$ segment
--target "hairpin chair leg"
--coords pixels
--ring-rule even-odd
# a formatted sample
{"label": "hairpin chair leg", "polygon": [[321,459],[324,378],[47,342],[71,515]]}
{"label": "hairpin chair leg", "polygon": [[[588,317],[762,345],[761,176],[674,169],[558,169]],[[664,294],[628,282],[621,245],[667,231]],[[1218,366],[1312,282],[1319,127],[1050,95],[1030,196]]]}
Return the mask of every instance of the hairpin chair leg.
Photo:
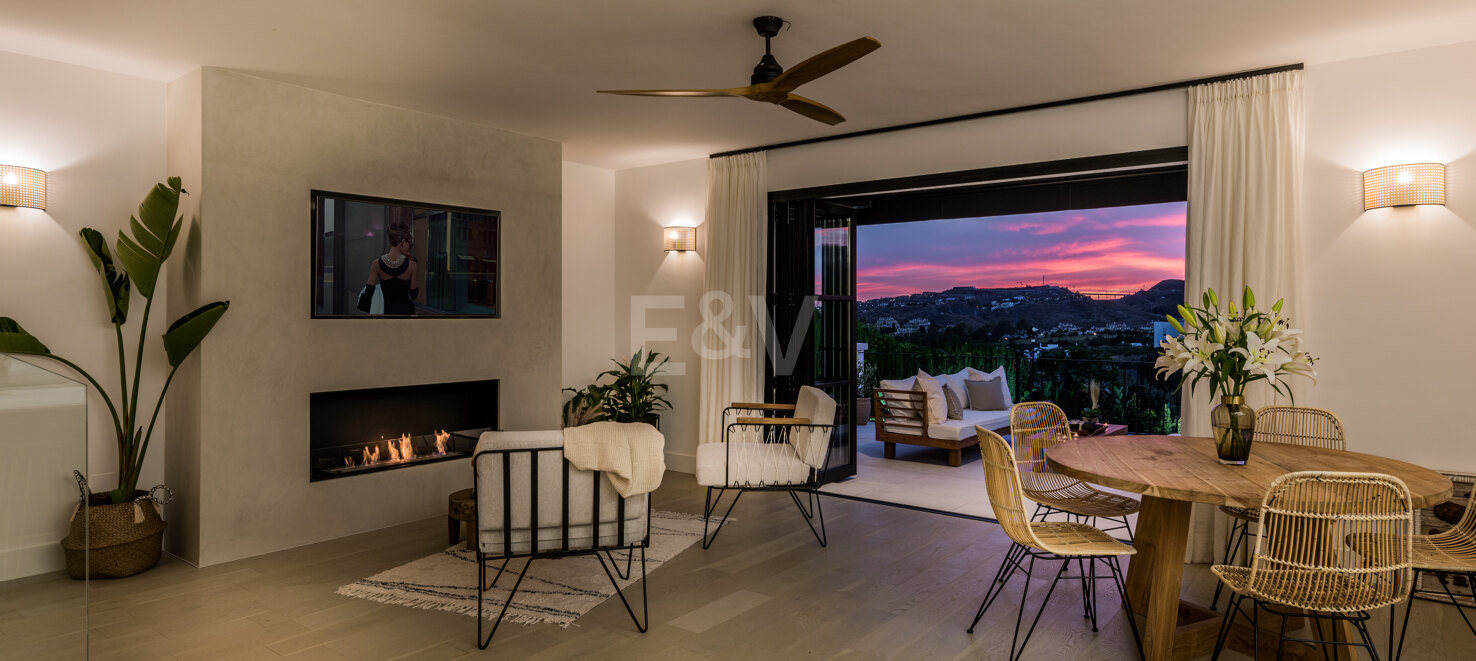
{"label": "hairpin chair leg", "polygon": [[703,542],[702,546],[704,550],[709,548],[722,528],[736,503],[743,493],[743,490],[739,489],[727,509],[709,535],[708,530],[711,516],[719,506],[723,495],[729,489],[725,488],[717,488],[717,497],[713,497],[714,487],[708,487],[703,515],[704,523]]}
{"label": "hairpin chair leg", "polygon": [[1117,555],[1103,559],[1111,572],[1113,581],[1119,593],[1125,617],[1128,621],[1140,659],[1145,659],[1141,636],[1137,625],[1128,592],[1125,586],[1125,575],[1121,569]]}
{"label": "hairpin chair leg", "polygon": [[[483,615],[483,599],[485,590],[491,588],[502,573],[501,567],[491,586],[486,583],[486,564],[479,561],[478,608],[477,618],[478,622],[477,632],[479,649],[486,649],[500,626],[512,601],[516,594],[524,577],[526,576],[534,558],[529,557],[506,599],[491,629],[484,638],[482,634],[484,620]],[[504,559],[503,567],[504,569],[508,561]]]}
{"label": "hairpin chair leg", "polygon": [[[1243,543],[1247,539],[1249,523],[1230,516],[1231,525],[1226,539],[1225,548],[1221,564],[1232,565],[1236,564],[1233,559],[1238,556]],[[1218,600],[1225,583],[1217,581],[1216,589],[1212,598],[1211,610],[1216,610]]]}
{"label": "hairpin chair leg", "polygon": [[[819,496],[812,491],[807,492],[811,507],[806,508],[792,489],[789,493],[813,534],[822,548],[827,546],[827,535],[824,525],[823,512],[821,508]],[[820,529],[817,531],[812,520],[819,518]]]}
{"label": "hairpin chair leg", "polygon": [[[1016,651],[1013,638],[1011,656],[1013,661],[1017,661],[1023,656],[1023,652],[1040,620],[1057,585],[1065,573],[1065,571],[1057,572],[1032,622],[1023,639],[1019,640],[1018,652]],[[1023,615],[1029,584],[1028,577],[1025,586],[1022,590],[1021,603],[1019,611]],[[1019,635],[1020,618],[1017,614],[1015,637]],[[1063,569],[1069,565],[1069,561],[1064,561]],[[1032,566],[1035,558],[1032,556],[1031,560]]]}
{"label": "hairpin chair leg", "polygon": [[[616,579],[616,575],[605,562],[605,557],[595,554],[621,601],[640,633],[644,633],[648,630],[649,620],[645,546],[638,547],[641,557],[641,564],[642,574],[639,580],[641,587],[641,598],[642,614],[638,618]],[[633,556],[635,551],[627,550]],[[612,557],[611,565],[615,564]]]}
{"label": "hairpin chair leg", "polygon": [[618,562],[613,556],[613,552],[609,550],[603,552],[609,560],[611,565],[615,570],[616,575],[623,580],[629,579],[631,570],[633,565],[634,553],[629,549],[625,549],[627,555],[625,571],[622,573],[619,567]]}

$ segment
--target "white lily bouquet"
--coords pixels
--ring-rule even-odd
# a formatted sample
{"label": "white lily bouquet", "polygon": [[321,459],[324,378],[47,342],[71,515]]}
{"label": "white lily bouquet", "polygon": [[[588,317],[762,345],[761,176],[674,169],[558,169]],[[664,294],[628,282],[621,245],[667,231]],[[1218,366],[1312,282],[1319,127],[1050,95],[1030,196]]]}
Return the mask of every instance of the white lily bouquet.
{"label": "white lily bouquet", "polygon": [[1284,375],[1300,375],[1315,380],[1314,357],[1302,350],[1302,331],[1291,327],[1288,319],[1280,314],[1285,300],[1278,300],[1268,313],[1258,310],[1252,289],[1246,286],[1241,305],[1229,300],[1227,310],[1220,309],[1220,301],[1212,288],[1202,294],[1202,307],[1179,305],[1180,319],[1168,314],[1167,320],[1183,335],[1179,337],[1167,337],[1160,343],[1161,353],[1154,366],[1162,379],[1182,370],[1181,388],[1188,382],[1192,393],[1200,381],[1209,380],[1211,398],[1220,395],[1221,403],[1211,414],[1222,462],[1245,464],[1254,424],[1254,410],[1244,404],[1244,390],[1249,383],[1265,379],[1278,394],[1291,395],[1283,379]]}

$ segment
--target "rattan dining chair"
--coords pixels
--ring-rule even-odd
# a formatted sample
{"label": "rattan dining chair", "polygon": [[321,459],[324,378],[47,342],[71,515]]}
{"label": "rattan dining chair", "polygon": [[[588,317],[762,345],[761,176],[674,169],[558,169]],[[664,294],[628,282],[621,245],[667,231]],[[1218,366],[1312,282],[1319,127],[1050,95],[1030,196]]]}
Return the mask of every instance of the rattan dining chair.
{"label": "rattan dining chair", "polygon": [[1137,499],[1099,490],[1084,482],[1054,471],[1045,463],[1048,449],[1073,438],[1067,416],[1059,406],[1050,402],[1023,402],[1015,405],[1011,411],[1011,441],[1026,496],[1038,504],[1030,520],[1043,520],[1052,513],[1061,512],[1073,516],[1079,522],[1095,525],[1098,517],[1122,522],[1120,526],[1104,529],[1108,531],[1125,530],[1131,543],[1132,531],[1126,516],[1138,512],[1141,506]]}
{"label": "rattan dining chair", "polygon": [[[1455,605],[1458,613],[1475,636],[1476,629],[1459,599],[1450,589],[1448,582],[1459,576],[1466,576],[1467,586],[1476,586],[1476,506],[1468,505],[1463,515],[1453,528],[1435,534],[1414,536],[1412,542],[1413,592],[1445,598]],[[1397,648],[1393,647],[1393,622],[1391,617],[1390,636],[1390,658],[1396,660],[1401,657],[1413,602],[1412,598],[1407,604]],[[1377,548],[1368,537],[1349,538],[1349,544],[1362,553],[1375,553]],[[1419,581],[1422,574],[1435,574],[1441,590],[1421,589]]]}
{"label": "rattan dining chair", "polygon": [[[995,432],[976,426],[986,480],[987,492],[995,517],[1013,543],[1002,562],[967,632],[972,634],[979,621],[1015,574],[1024,574],[1020,605],[1011,642],[1010,660],[1014,661],[1020,658],[1057,585],[1063,579],[1082,581],[1084,603],[1091,604],[1087,611],[1093,631],[1097,631],[1096,584],[1097,580],[1112,580],[1121,597],[1124,613],[1142,658],[1142,645],[1125,586],[1119,557],[1135,555],[1135,548],[1120,542],[1101,530],[1083,523],[1031,521],[1025,511],[1025,494],[1021,480],[1022,474],[1008,444]],[[1060,560],[1063,566],[1053,572],[1054,578],[1024,638],[1020,640],[1020,627],[1036,560]],[[1080,572],[1078,576],[1065,575],[1072,561],[1076,561]],[[1097,565],[1100,561],[1108,571],[1108,576],[1097,576]]]}
{"label": "rattan dining chair", "polygon": [[[1280,658],[1287,639],[1326,645],[1362,646],[1373,659],[1379,658],[1366,625],[1371,610],[1393,605],[1409,596],[1411,577],[1412,500],[1406,485],[1397,478],[1382,474],[1309,471],[1284,474],[1272,483],[1261,505],[1261,526],[1250,566],[1215,565],[1210,569],[1232,592],[1212,657],[1218,659],[1236,615],[1244,615],[1251,623],[1255,638],[1253,648],[1259,650],[1259,613],[1263,610],[1282,617],[1276,657]],[[1359,642],[1322,638],[1322,621],[1331,620],[1336,633],[1338,620],[1350,622],[1359,633]],[[1318,638],[1294,639],[1287,636],[1288,617],[1306,617],[1313,621]],[[1246,597],[1254,601],[1249,615],[1240,610]],[[1361,550],[1344,540],[1365,539]]]}
{"label": "rattan dining chair", "polygon": [[[1268,406],[1259,410],[1256,415],[1254,441],[1280,443],[1340,450],[1344,450],[1346,445],[1341,421],[1330,411],[1307,407],[1285,406]],[[1219,509],[1229,517],[1230,526],[1221,560],[1222,564],[1235,564],[1241,548],[1245,547],[1251,525],[1259,523],[1260,509],[1222,505]],[[1212,598],[1211,609],[1216,609],[1223,585],[1218,584]]]}

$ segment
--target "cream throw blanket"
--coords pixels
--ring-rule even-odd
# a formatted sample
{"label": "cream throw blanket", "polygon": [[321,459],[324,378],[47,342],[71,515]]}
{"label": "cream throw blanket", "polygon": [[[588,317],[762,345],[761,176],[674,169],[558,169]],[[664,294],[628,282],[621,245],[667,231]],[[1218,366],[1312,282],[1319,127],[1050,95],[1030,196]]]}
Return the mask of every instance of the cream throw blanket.
{"label": "cream throw blanket", "polygon": [[571,464],[580,469],[605,472],[618,493],[625,498],[650,492],[659,487],[665,471],[664,456],[664,436],[648,423],[595,422],[591,424],[563,429],[564,455]]}

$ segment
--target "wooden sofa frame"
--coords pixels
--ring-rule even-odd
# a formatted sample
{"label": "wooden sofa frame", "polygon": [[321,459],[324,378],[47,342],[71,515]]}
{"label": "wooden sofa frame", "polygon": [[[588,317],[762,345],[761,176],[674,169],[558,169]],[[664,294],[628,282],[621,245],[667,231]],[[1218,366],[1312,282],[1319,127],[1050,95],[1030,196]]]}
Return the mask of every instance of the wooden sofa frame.
{"label": "wooden sofa frame", "polygon": [[[877,388],[873,391],[873,413],[876,440],[884,443],[884,458],[896,459],[896,443],[938,448],[949,451],[948,463],[953,468],[961,465],[963,448],[979,445],[977,435],[961,440],[949,440],[930,437],[928,433],[929,427],[927,394],[921,391]],[[990,430],[1003,434],[1009,434],[1009,424]]]}

